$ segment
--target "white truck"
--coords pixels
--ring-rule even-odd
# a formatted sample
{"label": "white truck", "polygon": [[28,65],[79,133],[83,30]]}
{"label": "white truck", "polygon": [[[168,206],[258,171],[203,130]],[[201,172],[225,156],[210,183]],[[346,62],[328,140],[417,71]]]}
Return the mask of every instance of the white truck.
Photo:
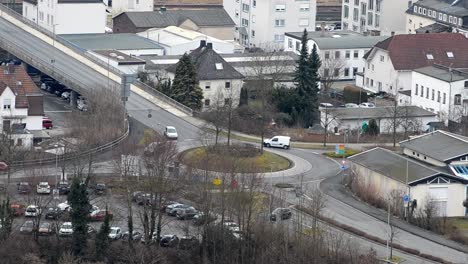
{"label": "white truck", "polygon": [[264,146],[267,147],[274,147],[278,148],[289,149],[290,147],[290,137],[286,136],[276,136],[269,139],[265,139],[263,143]]}

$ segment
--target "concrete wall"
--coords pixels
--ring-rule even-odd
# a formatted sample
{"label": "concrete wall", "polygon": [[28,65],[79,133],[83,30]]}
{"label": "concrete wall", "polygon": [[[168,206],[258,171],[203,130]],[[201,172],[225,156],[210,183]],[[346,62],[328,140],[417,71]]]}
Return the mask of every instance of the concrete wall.
{"label": "concrete wall", "polygon": [[235,27],[234,26],[230,26],[228,27],[201,27],[198,31],[209,36],[223,40],[233,40],[234,38]]}
{"label": "concrete wall", "polygon": [[43,128],[42,126],[43,116],[30,116],[26,117],[26,129],[29,130],[42,130]]}
{"label": "concrete wall", "polygon": [[32,21],[37,23],[37,19],[38,13],[37,5],[34,5],[28,2],[25,2],[25,0],[22,4],[22,10],[23,17],[24,17]]}
{"label": "concrete wall", "polygon": [[446,217],[456,217],[465,216],[465,210],[466,210],[463,206],[463,202],[466,198],[466,186],[462,184],[456,183],[449,183],[447,184],[420,184],[411,188],[411,199],[417,199],[418,208],[422,208],[431,198],[430,194],[432,189],[439,188],[447,188],[447,197],[432,197],[432,201],[437,202],[447,202],[447,207]]}
{"label": "concrete wall", "polygon": [[[57,34],[76,34],[99,33],[105,33],[106,21],[106,6],[102,3],[95,4],[59,4],[57,10],[57,18],[56,23],[58,24],[55,30]],[[78,24],[77,21],[81,21]]]}
{"label": "concrete wall", "polygon": [[425,155],[416,151],[407,148],[403,148],[403,153],[407,156],[435,166],[441,167],[445,167],[448,165],[442,161],[439,161],[430,157],[428,157]]}
{"label": "concrete wall", "polygon": [[411,14],[406,14],[406,33],[411,34],[415,34],[417,29],[418,29],[432,24],[436,22],[432,19]]}

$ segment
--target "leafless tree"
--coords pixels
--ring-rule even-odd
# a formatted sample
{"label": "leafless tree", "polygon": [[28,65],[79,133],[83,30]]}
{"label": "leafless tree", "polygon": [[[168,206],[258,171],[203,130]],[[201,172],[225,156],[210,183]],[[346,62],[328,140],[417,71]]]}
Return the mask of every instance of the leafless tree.
{"label": "leafless tree", "polygon": [[328,130],[329,126],[330,125],[338,119],[339,119],[339,114],[334,111],[330,111],[332,110],[328,107],[323,107],[325,108],[321,108],[321,124],[324,129],[323,147],[324,146],[325,147],[327,143],[328,134]]}
{"label": "leafless tree", "polygon": [[322,61],[322,65],[319,71],[320,73],[321,78],[322,90],[324,94],[328,94],[328,92],[336,81],[340,78],[341,72],[341,70],[346,66],[345,61],[339,58],[332,58],[331,53],[329,58],[324,58]]}

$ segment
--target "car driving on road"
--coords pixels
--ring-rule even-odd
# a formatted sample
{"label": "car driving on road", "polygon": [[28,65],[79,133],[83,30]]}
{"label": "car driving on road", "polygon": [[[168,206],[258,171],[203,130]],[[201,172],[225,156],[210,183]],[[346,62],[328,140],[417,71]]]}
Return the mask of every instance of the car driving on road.
{"label": "car driving on road", "polygon": [[165,136],[169,139],[174,139],[174,140],[178,138],[178,134],[176,128],[172,126],[166,126],[164,133]]}
{"label": "car driving on road", "polygon": [[290,147],[290,137],[286,136],[276,136],[270,139],[265,139],[263,145],[266,147],[274,147],[278,148],[289,149]]}

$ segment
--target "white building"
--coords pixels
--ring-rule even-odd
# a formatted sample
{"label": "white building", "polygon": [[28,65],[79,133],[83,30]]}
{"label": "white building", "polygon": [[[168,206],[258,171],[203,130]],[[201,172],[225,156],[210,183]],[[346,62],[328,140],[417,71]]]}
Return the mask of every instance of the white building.
{"label": "white building", "polygon": [[412,1],[380,0],[343,0],[342,7],[342,30],[350,30],[363,33],[366,32],[377,35],[390,35],[393,33],[405,33],[405,11],[412,5]]}
{"label": "white building", "polygon": [[146,64],[145,60],[140,59],[137,57],[128,55],[122,52],[115,50],[97,50],[91,51],[89,53],[100,59],[105,63],[107,63],[112,67],[119,69],[122,73],[129,74],[138,74],[138,72],[143,71]]}
{"label": "white building", "polygon": [[451,31],[461,33],[468,37],[468,0],[453,0],[449,1],[439,0],[419,0],[413,4],[413,6],[406,11],[406,33],[424,33],[429,32],[434,33]]}
{"label": "white building", "polygon": [[[234,106],[238,105],[240,97],[240,92],[243,85],[244,76],[236,70],[229,64],[218,54],[212,49],[212,44],[201,41],[200,47],[194,50],[189,54],[193,61],[196,69],[200,87],[203,91],[203,111],[208,110],[213,107],[230,103]],[[166,69],[168,79],[174,80],[177,64],[174,64]]]}
{"label": "white building", "polygon": [[1,127],[0,132],[7,136],[14,146],[23,149],[28,149],[32,147],[33,143],[34,133],[40,134],[40,132],[43,128],[42,123],[44,113],[43,108],[43,98],[39,90],[30,78],[23,67],[19,65],[0,66],[0,117]]}
{"label": "white building", "polygon": [[293,1],[283,0],[258,0],[254,1],[250,0],[223,0],[224,8],[235,22],[237,27],[236,38],[240,43],[247,47],[261,47],[282,46],[285,32],[299,32],[304,30],[311,31],[315,31],[316,11],[316,0]]}
{"label": "white building", "polygon": [[102,0],[25,0],[23,3],[23,16],[52,32],[59,34],[74,34],[97,33],[104,33],[106,25],[106,7]]}
{"label": "white building", "polygon": [[415,105],[435,113],[439,116],[440,121],[443,121],[447,126],[449,120],[458,123],[460,123],[468,117],[468,72],[461,71],[438,65],[433,65],[413,70],[412,75],[411,105]]}
{"label": "white building", "polygon": [[214,44],[213,47],[217,53],[226,54],[243,51],[243,49],[237,49],[233,42],[224,41],[193,30],[184,29],[174,26],[170,26],[162,29],[149,29],[143,32],[137,33],[139,36],[153,40],[163,47],[165,51],[164,55],[182,55],[187,52],[189,52],[199,47],[201,39]]}
{"label": "white building", "polygon": [[395,95],[401,90],[412,90],[412,70],[431,65],[436,63],[448,66],[450,65],[454,68],[468,68],[468,39],[461,34],[453,33],[428,33],[426,34],[418,34],[396,35],[378,43],[364,57],[366,64],[365,70],[359,78],[356,78],[356,85],[365,89],[375,92],[386,92]]}
{"label": "white building", "polygon": [[[353,32],[345,31],[324,31],[322,32],[308,32],[308,41],[307,45],[310,53],[315,44],[317,48],[317,51],[321,58],[322,64],[320,71],[321,76],[325,77],[332,76],[337,80],[350,80],[355,78],[356,73],[364,70],[365,64],[364,55],[377,43],[387,37],[377,36],[365,36]],[[284,51],[291,51],[300,54],[302,36],[304,32],[289,32],[285,34]]]}
{"label": "white building", "polygon": [[153,11],[154,9],[153,2],[155,1],[151,0],[109,0],[108,9],[112,17],[114,17],[124,12],[129,12],[138,11],[142,12],[147,11]]}

